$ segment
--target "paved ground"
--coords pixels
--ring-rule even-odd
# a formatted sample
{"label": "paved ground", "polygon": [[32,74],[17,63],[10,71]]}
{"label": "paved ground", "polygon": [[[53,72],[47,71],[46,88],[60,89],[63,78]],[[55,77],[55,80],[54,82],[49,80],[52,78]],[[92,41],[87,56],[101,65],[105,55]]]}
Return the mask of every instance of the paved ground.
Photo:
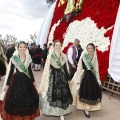
{"label": "paved ground", "polygon": [[[115,96],[111,97],[110,96],[110,92],[106,91],[103,91],[102,107],[102,110],[101,111],[91,112],[90,111],[91,117],[92,118],[86,118],[84,115],[83,111],[79,110],[76,110],[73,106],[73,110],[72,114],[65,116],[65,120],[89,120],[87,119],[92,120],[120,120],[120,96],[119,96],[115,94],[113,95]],[[41,115],[41,116],[35,119],[36,120],[60,120],[60,117],[47,117],[43,115]],[[41,76],[42,75],[42,71],[37,71],[39,72],[33,72],[35,77],[36,82],[39,88]],[[3,77],[1,82],[0,80],[0,92],[1,94],[1,90],[3,83],[4,79]],[[108,98],[110,97],[110,99]]]}

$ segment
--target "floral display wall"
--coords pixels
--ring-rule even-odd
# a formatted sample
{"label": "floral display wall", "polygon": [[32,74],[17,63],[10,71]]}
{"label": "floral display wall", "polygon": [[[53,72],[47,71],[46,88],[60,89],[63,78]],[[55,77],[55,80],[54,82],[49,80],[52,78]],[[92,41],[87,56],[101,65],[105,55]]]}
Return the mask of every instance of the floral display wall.
{"label": "floral display wall", "polygon": [[[71,12],[75,14],[75,15],[70,22],[67,22],[64,20],[63,19],[65,15],[64,13],[67,6],[69,0],[57,0],[51,25],[48,36],[48,42],[51,42],[57,39],[59,39],[63,41],[63,51],[65,54],[69,46],[73,43],[75,38],[78,38],[83,49],[86,47],[87,43],[93,42],[96,46],[97,54],[98,58],[99,66],[100,77],[102,81],[105,80],[108,73],[107,71],[108,67],[109,56],[110,46],[113,31],[116,17],[118,9],[120,2],[120,0],[82,0],[82,4],[81,4],[80,8],[80,12],[78,14],[76,8],[72,11]],[[81,0],[71,0],[74,1],[74,4],[72,5],[76,6]]]}

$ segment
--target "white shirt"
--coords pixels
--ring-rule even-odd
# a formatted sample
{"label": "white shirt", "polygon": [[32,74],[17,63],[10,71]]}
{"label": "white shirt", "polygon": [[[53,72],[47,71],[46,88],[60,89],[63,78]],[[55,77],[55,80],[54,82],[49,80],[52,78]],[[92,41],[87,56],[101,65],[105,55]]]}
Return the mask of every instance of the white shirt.
{"label": "white shirt", "polygon": [[[73,48],[71,46],[68,50],[67,57],[68,55],[68,61],[72,64],[74,64],[74,62],[72,58],[73,54]],[[76,46],[74,45],[76,49],[77,54],[76,57],[77,59],[78,55],[78,51]]]}

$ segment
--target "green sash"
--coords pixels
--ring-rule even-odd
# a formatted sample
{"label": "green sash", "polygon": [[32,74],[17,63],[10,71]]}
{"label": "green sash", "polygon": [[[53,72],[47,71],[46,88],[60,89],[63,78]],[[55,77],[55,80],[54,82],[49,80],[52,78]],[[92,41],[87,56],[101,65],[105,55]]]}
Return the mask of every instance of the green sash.
{"label": "green sash", "polygon": [[28,71],[25,67],[24,65],[19,58],[15,55],[16,56],[13,56],[14,61],[16,62],[19,67],[23,72],[25,74],[30,78],[31,78]]}
{"label": "green sash", "polygon": [[[56,56],[54,54],[51,55],[52,59],[55,60],[56,64],[60,67],[61,70],[63,73],[66,73],[64,72],[64,69],[60,61],[59,61],[59,59],[57,61]],[[56,60],[55,59],[56,59]]]}
{"label": "green sash", "polygon": [[1,60],[4,64],[4,60],[2,56],[0,54],[0,62]]}
{"label": "green sash", "polygon": [[88,65],[89,66],[91,71],[96,75],[96,73],[93,66],[89,56],[87,55],[89,54],[84,54],[86,60]]}

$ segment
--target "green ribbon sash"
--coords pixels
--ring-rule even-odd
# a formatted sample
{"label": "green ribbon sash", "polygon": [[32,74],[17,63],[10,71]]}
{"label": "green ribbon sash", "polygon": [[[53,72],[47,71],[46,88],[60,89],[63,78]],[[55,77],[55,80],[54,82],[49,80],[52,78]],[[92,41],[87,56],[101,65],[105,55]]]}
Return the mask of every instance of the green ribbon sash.
{"label": "green ribbon sash", "polygon": [[93,66],[89,56],[87,55],[89,54],[84,54],[86,60],[88,65],[89,66],[91,71],[96,75],[96,73]]}
{"label": "green ribbon sash", "polygon": [[31,78],[28,71],[25,67],[24,65],[19,58],[15,55],[16,56],[13,56],[14,61],[16,62],[19,67],[23,72],[25,74],[30,78]]}
{"label": "green ribbon sash", "polygon": [[64,69],[60,61],[58,61],[60,60],[55,58],[57,57],[53,54],[52,53],[51,57],[54,61],[55,60],[56,63],[63,73],[65,73],[64,70]]}

